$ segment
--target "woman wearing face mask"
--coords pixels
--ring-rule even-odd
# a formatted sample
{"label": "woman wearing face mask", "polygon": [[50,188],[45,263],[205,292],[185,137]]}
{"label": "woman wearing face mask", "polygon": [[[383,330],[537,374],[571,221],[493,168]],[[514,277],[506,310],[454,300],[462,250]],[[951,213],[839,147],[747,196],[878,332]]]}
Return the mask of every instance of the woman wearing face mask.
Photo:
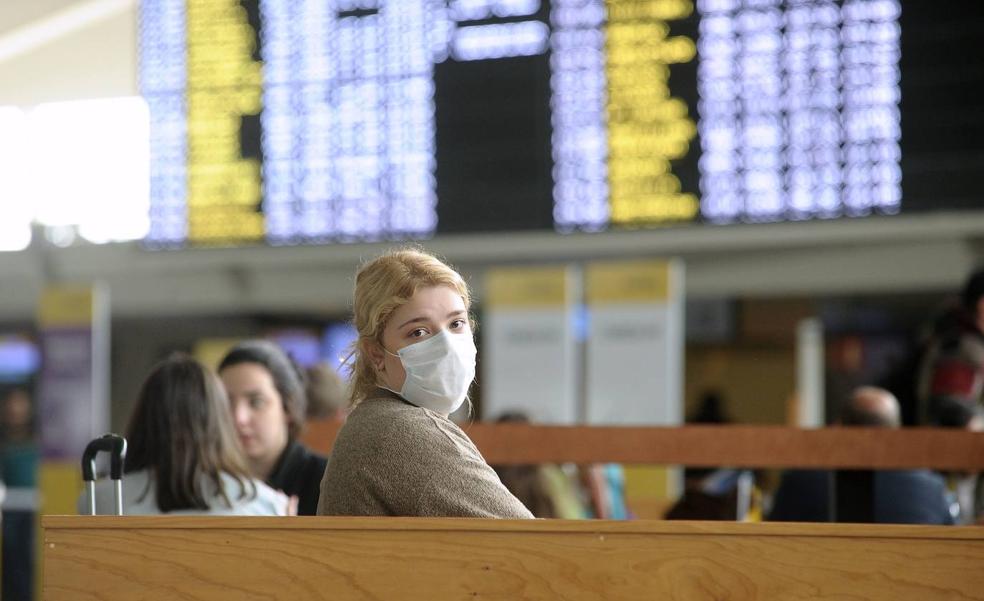
{"label": "woman wearing face mask", "polygon": [[318,515],[363,515],[532,518],[531,513],[504,486],[468,438],[447,416],[462,405],[475,373],[476,352],[469,321],[469,291],[460,275],[433,256],[412,249],[388,253],[362,266],[355,279],[354,320],[359,336],[352,356],[354,381],[350,402],[354,407],[335,442],[321,487]]}
{"label": "woman wearing face mask", "polygon": [[270,486],[297,498],[297,515],[314,515],[317,508],[320,483],[326,463],[325,458],[310,451],[297,440],[305,420],[306,402],[302,375],[287,355],[274,343],[261,340],[250,340],[236,345],[219,364],[219,375],[228,395],[236,430],[247,457],[252,474]]}

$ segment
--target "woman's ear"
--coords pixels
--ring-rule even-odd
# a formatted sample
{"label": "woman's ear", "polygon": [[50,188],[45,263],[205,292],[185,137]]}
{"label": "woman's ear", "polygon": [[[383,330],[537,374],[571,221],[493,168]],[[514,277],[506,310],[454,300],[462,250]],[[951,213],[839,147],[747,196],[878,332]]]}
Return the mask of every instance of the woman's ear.
{"label": "woman's ear", "polygon": [[364,354],[368,359],[370,364],[376,372],[384,372],[385,370],[384,352],[380,344],[374,340],[368,340],[361,342]]}

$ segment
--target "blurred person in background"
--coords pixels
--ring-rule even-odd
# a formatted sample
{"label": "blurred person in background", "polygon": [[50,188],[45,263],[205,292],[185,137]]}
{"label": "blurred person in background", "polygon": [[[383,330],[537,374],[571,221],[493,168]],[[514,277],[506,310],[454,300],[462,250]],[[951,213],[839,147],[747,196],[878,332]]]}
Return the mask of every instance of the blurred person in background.
{"label": "blurred person in background", "polygon": [[[884,470],[873,473],[873,516],[876,523],[901,523],[946,525],[954,523],[952,504],[943,478],[930,470],[917,469],[913,470]],[[833,472],[822,470],[789,470],[784,472],[769,515],[769,521],[826,522],[833,520],[836,501],[833,497]],[[855,389],[839,412],[838,424],[845,426],[881,428],[897,428],[901,426],[901,412],[897,399],[888,390],[870,386],[863,386]]]}
{"label": "blurred person in background", "polygon": [[[984,524],[984,481],[977,472],[951,472],[946,475],[950,488],[954,493],[958,510],[956,520],[960,524]],[[981,405],[952,398],[937,401],[934,414],[936,426],[962,429],[974,432],[984,432],[984,409]]]}
{"label": "blurred person in background", "polygon": [[9,389],[3,396],[2,407],[0,414],[0,435],[3,441],[8,443],[19,442],[34,442],[34,436],[32,402],[29,394],[26,389],[17,386]]}
{"label": "blurred person in background", "polygon": [[346,383],[334,368],[327,363],[318,363],[307,370],[307,385],[306,390],[307,401],[306,419],[311,420],[344,420],[348,401],[348,391]]}
{"label": "blurred person in background", "polygon": [[940,410],[955,402],[970,406],[980,405],[984,394],[984,268],[972,274],[965,283],[958,303],[947,311],[935,322],[932,333],[922,355],[916,385],[916,399],[919,411],[919,424],[938,424],[940,420]]}
{"label": "blurred person in background", "polygon": [[[582,519],[587,513],[580,499],[580,491],[576,487],[576,482],[565,473],[559,466],[552,464],[540,465],[496,465],[492,466],[504,485],[538,518]],[[500,424],[530,424],[528,416],[519,412],[506,412],[495,421]]]}
{"label": "blurred person in background", "polygon": [[299,368],[281,348],[272,342],[261,340],[248,340],[234,346],[219,364],[219,375],[227,393],[236,431],[246,455],[251,474],[275,489],[297,499],[297,515],[314,515],[317,508],[320,484],[326,465],[326,459],[305,447],[298,439],[305,423],[307,403],[304,378]]}
{"label": "blurred person in background", "polygon": [[32,400],[26,387],[16,386],[3,393],[0,403],[0,479],[7,493],[0,500],[4,506],[2,518],[2,584],[0,598],[6,601],[29,601],[32,597],[33,584],[37,472],[39,452],[34,425]]}
{"label": "blurred person in background", "polygon": [[[699,398],[696,410],[685,421],[689,424],[703,424],[720,425],[734,423],[726,408],[726,402],[722,393],[718,390],[711,389],[703,392]],[[717,470],[717,468],[706,468],[684,467],[684,482],[690,482],[699,488],[700,481]]]}
{"label": "blurred person in background", "polygon": [[476,352],[469,313],[471,295],[461,275],[432,255],[409,249],[388,252],[361,267],[356,276],[353,311],[358,336],[353,353],[353,384],[350,402],[353,408],[338,435],[324,477],[318,511],[319,515],[370,515],[509,518],[533,518],[532,514],[503,484],[467,436],[448,416],[463,405],[475,374]]}
{"label": "blurred person in background", "polygon": [[[126,430],[127,452],[124,463],[123,512],[128,515],[147,515],[167,513],[233,515],[286,515],[290,510],[288,497],[251,477],[228,411],[228,401],[217,377],[197,361],[185,355],[175,355],[157,365],[143,384]],[[103,479],[96,484],[96,507],[100,512],[113,508],[113,486],[109,480]],[[89,514],[88,495],[82,494],[78,502],[80,514]]]}
{"label": "blurred person in background", "polygon": [[[757,503],[760,496],[754,485],[755,477],[753,471],[740,469],[704,467],[684,467],[684,493],[666,512],[663,519],[674,520],[688,520],[759,521],[761,513]],[[715,390],[707,390],[701,395],[695,412],[686,420],[688,424],[698,424],[721,425],[734,423],[726,409],[726,402],[722,392]]]}
{"label": "blurred person in background", "polygon": [[33,488],[36,483],[38,448],[34,425],[32,400],[26,389],[18,386],[10,389],[4,394],[0,406],[0,461],[0,471],[8,487]]}
{"label": "blurred person in background", "polygon": [[838,423],[845,426],[861,426],[891,428],[901,428],[901,416],[900,409],[897,399],[888,391],[877,387],[861,386],[852,391],[848,401],[841,408]]}

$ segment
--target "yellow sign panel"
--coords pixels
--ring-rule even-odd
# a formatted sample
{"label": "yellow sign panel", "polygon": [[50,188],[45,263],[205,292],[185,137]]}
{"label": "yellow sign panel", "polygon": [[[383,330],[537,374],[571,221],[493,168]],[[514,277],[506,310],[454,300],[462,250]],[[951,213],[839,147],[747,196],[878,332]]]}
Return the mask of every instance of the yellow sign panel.
{"label": "yellow sign panel", "polygon": [[699,210],[699,202],[694,194],[682,192],[680,180],[670,169],[670,161],[681,159],[688,154],[697,129],[684,101],[670,96],[670,65],[693,62],[696,56],[696,43],[686,36],[670,36],[669,22],[688,17],[694,10],[691,0],[606,0],[609,20],[606,30],[606,74],[609,85],[607,111],[608,120],[610,217],[613,224],[625,225],[692,220]]}
{"label": "yellow sign panel", "polygon": [[92,288],[87,286],[69,287],[48,288],[43,291],[39,302],[38,315],[39,324],[42,328],[66,326],[73,327],[88,327],[92,323],[94,312],[94,293]]}
{"label": "yellow sign panel", "polygon": [[666,261],[628,261],[626,262],[599,262],[589,264],[586,270],[586,300],[589,305],[635,302],[666,302],[670,295],[671,264]]}
{"label": "yellow sign panel", "polygon": [[681,492],[679,488],[679,468],[669,468],[661,466],[627,465],[623,467],[625,480],[625,503],[635,516],[641,519],[662,519],[665,513],[672,505]]}
{"label": "yellow sign panel", "polygon": [[83,490],[80,462],[75,462],[42,462],[38,474],[38,486],[41,502],[38,513],[45,515],[77,515],[77,501]]}
{"label": "yellow sign panel", "polygon": [[187,4],[188,30],[187,46],[188,82],[187,108],[188,146],[188,238],[197,245],[220,244],[260,240],[265,232],[264,218],[259,208],[262,197],[260,160],[242,155],[243,118],[258,116],[262,107],[262,64],[252,58],[258,42],[255,30],[250,26],[246,10],[235,0],[189,0]]}
{"label": "yellow sign panel", "polygon": [[573,302],[571,271],[566,267],[525,267],[523,268],[502,268],[490,270],[485,279],[485,306],[489,308],[520,307],[525,308],[554,307],[567,305]]}

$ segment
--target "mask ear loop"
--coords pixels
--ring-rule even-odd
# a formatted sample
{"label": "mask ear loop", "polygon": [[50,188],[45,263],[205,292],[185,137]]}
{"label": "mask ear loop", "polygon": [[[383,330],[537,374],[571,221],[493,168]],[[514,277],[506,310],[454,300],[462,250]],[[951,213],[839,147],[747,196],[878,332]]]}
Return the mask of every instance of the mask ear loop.
{"label": "mask ear loop", "polygon": [[[376,384],[378,387],[396,394],[402,398],[402,394],[398,391],[395,391],[379,382],[378,373],[377,374],[377,382]],[[390,355],[399,358],[401,357],[397,353],[393,353],[386,349],[380,342],[379,346],[384,352]],[[376,368],[376,372],[382,371],[382,366]]]}
{"label": "mask ear loop", "polygon": [[[399,358],[398,354],[390,352],[383,344],[381,341],[375,341],[378,345],[385,353],[395,357]],[[383,366],[382,364],[378,365],[373,364],[373,367],[377,372],[382,370]]]}

